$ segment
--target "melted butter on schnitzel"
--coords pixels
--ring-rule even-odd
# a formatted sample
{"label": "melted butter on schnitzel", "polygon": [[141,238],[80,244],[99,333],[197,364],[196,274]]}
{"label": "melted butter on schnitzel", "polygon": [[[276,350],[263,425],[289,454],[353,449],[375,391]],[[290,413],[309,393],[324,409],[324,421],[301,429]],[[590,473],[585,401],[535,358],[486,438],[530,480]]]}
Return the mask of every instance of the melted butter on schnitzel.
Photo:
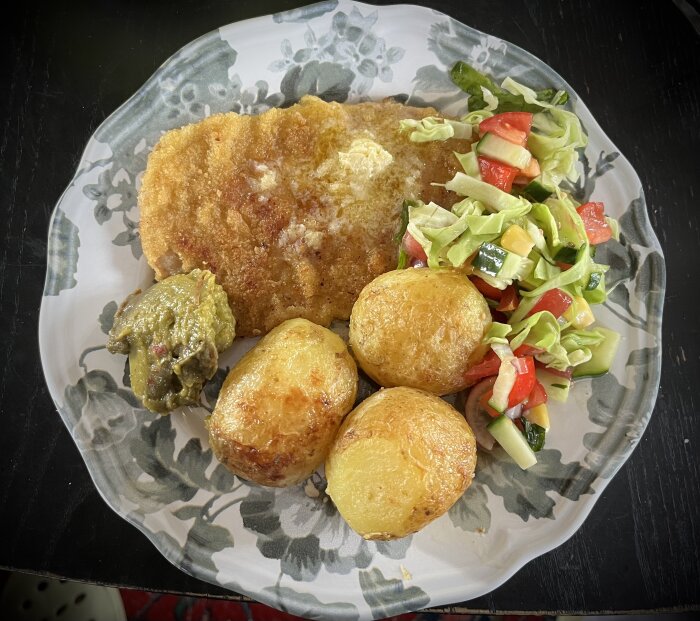
{"label": "melted butter on schnitzel", "polygon": [[353,304],[362,288],[379,274],[395,268],[399,249],[393,239],[397,231],[404,198],[432,200],[448,208],[456,200],[442,188],[429,185],[434,181],[444,183],[454,175],[458,163],[452,152],[468,150],[466,141],[412,143],[399,129],[399,120],[435,115],[433,108],[415,108],[389,101],[352,104],[327,103],[309,95],[290,108],[270,110],[256,117],[224,113],[164,134],[151,154],[139,193],[140,231],[144,253],[158,280],[197,268],[210,269],[224,288],[237,321],[237,333],[243,337],[265,333],[288,318],[302,317],[325,326],[335,319],[348,319]]}

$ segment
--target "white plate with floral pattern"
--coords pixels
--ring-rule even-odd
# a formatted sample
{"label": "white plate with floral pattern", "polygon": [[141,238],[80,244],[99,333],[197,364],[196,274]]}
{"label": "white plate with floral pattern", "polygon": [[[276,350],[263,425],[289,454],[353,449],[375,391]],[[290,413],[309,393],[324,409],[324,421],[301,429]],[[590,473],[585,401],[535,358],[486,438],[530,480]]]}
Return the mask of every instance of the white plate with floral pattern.
{"label": "white plate with floral pattern", "polygon": [[[367,619],[468,600],[496,588],[529,560],[558,546],[577,530],[610,479],[629,456],[649,421],[660,376],[661,319],[665,277],[663,254],[648,221],[640,180],[569,86],[546,65],[522,49],[472,29],[436,11],[409,5],[376,7],[347,0],[330,0],[307,7],[225,26],[194,41],[169,59],[146,84],[102,124],[88,143],[76,175],[55,208],[49,232],[48,270],[40,318],[40,348],[47,382],[59,412],[77,444],[100,494],[117,513],[140,529],[172,563],[197,578],[223,586],[292,613],[312,618]],[[302,486],[281,490],[250,485],[235,478],[213,459],[202,421],[214,403],[226,370],[252,343],[239,340],[221,361],[222,367],[205,389],[201,408],[184,408],[164,418],[145,411],[129,389],[123,357],[107,354],[104,341],[118,303],[135,288],[148,286],[154,277],[140,250],[136,194],[149,152],[163,132],[218,112],[258,113],[274,106],[289,105],[308,92],[329,100],[354,101],[392,96],[411,103],[429,103],[446,113],[463,113],[467,99],[448,79],[447,70],[460,59],[499,79],[509,75],[533,87],[565,88],[589,135],[576,198],[604,201],[608,212],[621,221],[621,243],[610,242],[595,260],[610,263],[608,302],[597,311],[599,321],[624,336],[611,374],[577,382],[567,405],[554,408],[552,428],[537,465],[525,473],[502,455],[481,455],[474,484],[449,512],[412,537],[392,542],[367,543],[348,528],[326,495],[324,478],[317,473]]]}

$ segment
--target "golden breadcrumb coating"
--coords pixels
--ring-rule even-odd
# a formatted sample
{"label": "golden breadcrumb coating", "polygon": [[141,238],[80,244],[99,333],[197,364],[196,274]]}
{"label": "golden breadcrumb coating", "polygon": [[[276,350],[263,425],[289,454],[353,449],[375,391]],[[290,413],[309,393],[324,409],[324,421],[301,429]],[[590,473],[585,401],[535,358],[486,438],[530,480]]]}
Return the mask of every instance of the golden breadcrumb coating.
{"label": "golden breadcrumb coating", "polygon": [[301,317],[325,326],[335,319],[348,319],[353,303],[366,283],[396,266],[398,247],[393,238],[398,229],[403,199],[418,198],[448,207],[456,200],[442,188],[429,185],[433,182],[443,183],[454,175],[458,163],[452,152],[468,150],[466,141],[412,143],[399,129],[399,120],[437,114],[432,108],[416,108],[389,101],[352,104],[327,103],[309,95],[290,108],[270,110],[258,116],[243,116],[233,113],[216,115],[165,134],[151,153],[139,193],[140,233],[144,252],[158,279],[197,268],[211,270],[226,292],[241,336],[264,334],[288,318]]}

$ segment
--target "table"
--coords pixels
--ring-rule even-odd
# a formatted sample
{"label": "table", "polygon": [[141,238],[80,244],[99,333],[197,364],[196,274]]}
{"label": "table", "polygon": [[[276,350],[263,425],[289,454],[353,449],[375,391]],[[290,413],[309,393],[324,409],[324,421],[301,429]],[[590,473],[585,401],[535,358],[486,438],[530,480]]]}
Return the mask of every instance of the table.
{"label": "table", "polygon": [[[655,411],[644,437],[625,466],[610,483],[582,528],[566,544],[526,565],[511,580],[488,595],[455,606],[461,611],[577,613],[700,609],[700,425],[696,423],[700,401],[693,388],[700,378],[699,333],[693,302],[698,300],[700,229],[697,204],[700,199],[700,41],[698,19],[689,2],[570,2],[425,0],[426,4],[477,28],[522,46],[552,66],[579,92],[608,135],[633,164],[643,182],[651,219],[666,253],[668,284],[664,321],[663,374]],[[47,226],[53,206],[74,173],[84,145],[99,123],[142,85],[159,64],[186,43],[222,24],[304,5],[304,0],[142,2],[126,0],[119,2],[30,2],[18,4],[3,20],[0,113],[0,195],[2,240],[0,244],[0,456],[0,567],[107,584],[209,596],[231,595],[226,591],[190,577],[171,566],[141,533],[115,515],[102,501],[44,385],[36,338],[38,310],[44,280]]]}

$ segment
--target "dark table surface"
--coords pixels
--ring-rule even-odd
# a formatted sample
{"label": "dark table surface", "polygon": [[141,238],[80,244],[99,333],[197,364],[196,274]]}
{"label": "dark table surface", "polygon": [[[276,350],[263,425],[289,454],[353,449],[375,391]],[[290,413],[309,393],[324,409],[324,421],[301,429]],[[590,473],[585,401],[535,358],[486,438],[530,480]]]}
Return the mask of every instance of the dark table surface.
{"label": "dark table surface", "polygon": [[[647,431],[625,466],[609,484],[580,530],[561,547],[530,562],[504,585],[487,595],[459,605],[464,610],[593,612],[700,608],[700,398],[693,392],[700,379],[697,316],[700,234],[700,26],[691,1],[670,2],[425,0],[427,4],[481,30],[513,42],[538,56],[566,78],[583,98],[607,134],[633,164],[643,182],[651,220],[666,254],[668,282],[664,320],[663,371],[658,399]],[[44,383],[37,343],[37,321],[45,271],[47,226],[52,209],[74,173],[85,144],[100,122],[137,90],[163,61],[187,42],[223,24],[303,5],[305,0],[190,0],[185,2],[97,0],[89,2],[31,2],[18,3],[2,20],[0,83],[0,387],[0,566],[107,584],[204,595],[226,595],[227,591],[194,579],[170,565],[141,533],[114,514],[101,499],[73,442],[56,411]]]}

